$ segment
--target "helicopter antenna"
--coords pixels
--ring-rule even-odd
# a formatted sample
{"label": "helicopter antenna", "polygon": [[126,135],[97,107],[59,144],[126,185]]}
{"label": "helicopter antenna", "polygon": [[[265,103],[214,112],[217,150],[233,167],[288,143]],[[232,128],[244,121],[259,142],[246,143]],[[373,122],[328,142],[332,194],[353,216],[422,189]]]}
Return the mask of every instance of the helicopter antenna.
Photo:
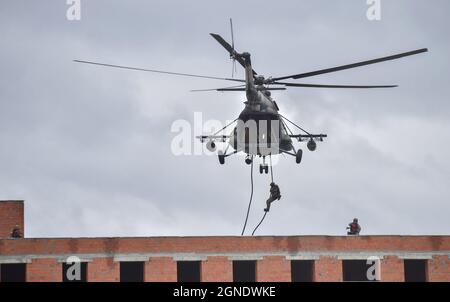
{"label": "helicopter antenna", "polygon": [[235,55],[234,38],[234,34],[232,18],[230,18],[230,26],[232,46],[232,53],[230,53],[230,59],[232,59],[233,60],[232,65],[232,78],[234,78],[234,74],[236,71],[236,60]]}

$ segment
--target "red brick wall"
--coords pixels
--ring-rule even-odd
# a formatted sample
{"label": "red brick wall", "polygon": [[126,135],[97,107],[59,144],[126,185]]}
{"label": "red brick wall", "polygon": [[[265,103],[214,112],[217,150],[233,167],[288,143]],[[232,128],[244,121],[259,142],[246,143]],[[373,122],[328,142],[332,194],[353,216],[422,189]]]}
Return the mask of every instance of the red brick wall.
{"label": "red brick wall", "polygon": [[[261,260],[257,260],[257,282],[291,282],[290,261],[283,256],[268,256]],[[27,263],[26,276],[27,282],[62,282],[62,264],[55,259],[33,259],[31,263]],[[145,263],[145,282],[177,282],[177,264],[171,257],[153,257]],[[201,269],[201,281],[206,282],[229,282],[233,280],[232,269],[232,261],[224,256],[213,256],[202,262]],[[120,264],[110,258],[96,258],[88,264],[88,281],[93,282],[99,281],[112,282],[120,282]],[[325,256],[315,262],[314,281],[319,282],[342,281],[342,261],[334,257]],[[381,282],[404,282],[404,260],[394,256],[386,256],[381,261]],[[450,282],[450,260],[448,255],[438,255],[428,262],[428,281],[437,282]]]}
{"label": "red brick wall", "polygon": [[326,257],[320,257],[320,259],[315,261],[314,276],[314,281],[317,282],[333,282],[331,281],[339,282],[343,280],[342,261],[334,257],[324,256]]}
{"label": "red brick wall", "polygon": [[113,253],[225,253],[274,253],[287,252],[291,253],[306,252],[347,252],[352,253],[356,251],[389,251],[404,252],[450,251],[450,236],[360,236],[356,237],[340,236],[289,236],[271,237],[169,237],[125,238],[81,238],[6,240],[0,240],[0,254],[7,255],[28,254]]}
{"label": "red brick wall", "polygon": [[93,261],[88,263],[88,277],[87,275],[88,282],[120,282],[120,262],[114,262],[112,257],[108,258],[94,258]]}
{"label": "red brick wall", "polygon": [[9,238],[12,230],[16,225],[20,226],[22,234],[24,234],[24,205],[23,201],[0,201],[0,238]]}
{"label": "red brick wall", "polygon": [[[62,281],[62,264],[58,263],[55,256],[75,254],[105,254],[107,258],[96,258],[88,264],[88,281],[120,281],[120,264],[108,255],[151,253],[169,255],[165,257],[152,257],[145,265],[145,281],[177,281],[177,265],[170,255],[183,253],[196,254],[269,254],[257,262],[257,281],[291,281],[290,262],[283,256],[269,256],[273,254],[328,253],[336,256],[322,256],[315,263],[314,275],[315,281],[342,281],[342,261],[337,258],[337,254],[382,251],[392,251],[396,254],[404,252],[408,253],[421,252],[440,252],[444,255],[435,255],[428,263],[428,281],[450,281],[450,260],[447,254],[450,249],[450,236],[267,236],[249,237],[233,236],[221,237],[217,236],[205,237],[158,237],[136,238],[93,238],[27,239],[15,240],[9,238],[12,229],[18,224],[24,233],[24,201],[0,201],[0,255],[4,257],[10,256],[37,255],[45,258],[33,259],[27,266],[27,281]],[[207,261],[202,261],[201,272],[202,281],[232,281],[232,263],[227,256],[208,256]],[[404,281],[404,269],[403,260],[393,256],[385,256],[381,263],[381,281]]]}
{"label": "red brick wall", "polygon": [[177,282],[177,263],[170,257],[152,257],[149,261],[145,263],[145,276],[144,280],[147,282],[153,282],[157,281],[162,282]]}
{"label": "red brick wall", "polygon": [[449,255],[436,255],[438,256],[433,256],[433,259],[429,260],[428,263],[428,281],[432,282],[436,282],[443,281],[450,282],[450,262]]}
{"label": "red brick wall", "polygon": [[257,273],[257,282],[291,282],[291,264],[289,260],[286,260],[285,256],[268,256],[263,258],[263,260],[258,260],[256,265]]}
{"label": "red brick wall", "polygon": [[26,273],[26,278],[27,282],[62,282],[62,263],[58,263],[56,259],[33,259],[32,262],[27,264]]}
{"label": "red brick wall", "polygon": [[[271,253],[299,254],[311,252],[319,254],[323,251],[328,254],[315,261],[314,281],[342,281],[342,262],[336,256],[343,253],[356,253],[376,251],[393,251],[392,254],[422,252],[443,253],[443,256],[435,256],[428,264],[429,281],[450,281],[450,260],[447,255],[450,248],[450,236],[361,236],[357,237],[335,236],[297,236],[283,237],[161,237],[139,238],[81,238],[59,239],[0,239],[0,256],[38,255],[47,259],[33,259],[28,268],[28,280],[48,280],[61,281],[61,265],[53,260],[62,255],[105,254],[103,255],[151,253],[165,254],[165,257],[151,257],[145,265],[145,281],[177,281],[176,262],[172,259],[171,254],[187,253],[191,254],[247,254],[266,254],[263,259],[257,262],[257,281],[290,281],[290,262],[283,256],[270,256]],[[232,281],[232,263],[226,255],[219,256],[208,256],[207,260],[202,262],[202,281]],[[88,264],[88,281],[119,281],[120,276],[119,262],[114,262],[112,256],[107,258],[97,258]],[[381,261],[381,281],[404,281],[403,259],[387,255]]]}
{"label": "red brick wall", "polygon": [[384,282],[404,282],[404,260],[399,258],[395,256],[385,256],[381,261],[381,281]]}
{"label": "red brick wall", "polygon": [[[290,261],[283,256],[267,256],[257,262],[257,282],[291,282]],[[26,276],[27,282],[62,282],[62,264],[55,259],[33,259],[31,263],[27,263]],[[153,257],[145,263],[145,282],[177,282],[177,264],[171,257]],[[201,282],[229,282],[233,280],[232,269],[232,261],[224,256],[213,256],[202,262],[201,269]],[[88,282],[100,281],[111,282],[120,282],[120,264],[111,258],[96,258],[88,264]],[[325,256],[315,261],[314,281],[319,282],[342,281],[342,261],[334,257]],[[404,282],[404,261],[396,256],[386,256],[381,261],[381,282]],[[448,255],[439,255],[428,261],[428,281],[437,282],[450,282],[450,260]]]}
{"label": "red brick wall", "polygon": [[202,261],[201,266],[201,280],[204,282],[233,282],[233,272],[232,261],[227,258],[229,257],[218,256],[208,257],[206,261]]}

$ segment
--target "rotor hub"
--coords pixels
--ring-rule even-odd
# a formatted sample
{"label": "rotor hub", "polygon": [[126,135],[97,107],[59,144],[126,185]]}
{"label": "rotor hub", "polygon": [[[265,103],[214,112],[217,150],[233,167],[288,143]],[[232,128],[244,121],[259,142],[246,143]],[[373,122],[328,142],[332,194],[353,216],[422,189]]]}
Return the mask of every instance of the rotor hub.
{"label": "rotor hub", "polygon": [[265,84],[266,80],[265,82],[265,79],[263,75],[255,75],[254,77],[254,81],[255,85],[261,85]]}

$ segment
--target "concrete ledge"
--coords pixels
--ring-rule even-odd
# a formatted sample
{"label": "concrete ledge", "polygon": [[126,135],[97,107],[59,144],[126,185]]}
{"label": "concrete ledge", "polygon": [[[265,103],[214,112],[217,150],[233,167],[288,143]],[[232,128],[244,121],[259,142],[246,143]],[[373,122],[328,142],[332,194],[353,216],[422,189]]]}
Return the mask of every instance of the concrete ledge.
{"label": "concrete ledge", "polygon": [[311,255],[306,254],[302,255],[288,255],[285,257],[287,261],[288,260],[319,260],[320,258],[320,256],[318,255]]}
{"label": "concrete ledge", "polygon": [[184,255],[180,254],[182,255],[176,255],[172,257],[173,259],[173,261],[205,261],[207,260],[207,256],[205,255],[194,255],[196,254],[188,255]]}
{"label": "concrete ledge", "polygon": [[379,259],[383,259],[384,257],[385,256],[378,254],[374,253],[372,254],[347,254],[339,255],[337,258],[337,259],[342,260],[367,260],[370,258],[371,258],[375,257]]}
{"label": "concrete ledge", "polygon": [[4,258],[0,259],[0,264],[14,264],[31,263],[32,261],[32,260],[28,258],[24,257],[14,257],[16,258],[10,257],[12,258]]}
{"label": "concrete ledge", "polygon": [[399,259],[410,260],[428,260],[432,259],[432,254],[422,253],[413,253],[409,254],[405,254],[399,255],[398,256]]}
{"label": "concrete ledge", "polygon": [[149,261],[150,257],[143,255],[139,255],[132,254],[128,255],[118,255],[114,256],[113,261],[116,262],[145,262]]}
{"label": "concrete ledge", "polygon": [[[79,262],[83,263],[87,262],[91,262],[94,260],[87,258],[79,258]],[[72,257],[74,256],[68,256],[70,257],[62,258],[57,259],[57,262],[60,263],[67,263],[67,258]],[[76,255],[75,257],[77,257]]]}
{"label": "concrete ledge", "polygon": [[[264,257],[263,256],[253,255],[237,255],[235,256],[231,256],[227,258],[231,261],[252,261],[263,260]],[[272,255],[267,255],[270,256]]]}

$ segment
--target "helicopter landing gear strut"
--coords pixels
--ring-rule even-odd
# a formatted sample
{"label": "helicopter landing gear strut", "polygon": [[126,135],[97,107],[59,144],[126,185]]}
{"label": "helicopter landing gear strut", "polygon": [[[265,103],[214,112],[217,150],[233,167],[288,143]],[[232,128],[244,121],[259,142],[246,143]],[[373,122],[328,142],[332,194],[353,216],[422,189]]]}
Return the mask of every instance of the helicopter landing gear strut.
{"label": "helicopter landing gear strut", "polygon": [[268,174],[269,170],[269,166],[265,163],[265,156],[263,156],[263,163],[259,165],[261,166],[259,168],[260,174],[263,174],[263,172],[266,174]]}
{"label": "helicopter landing gear strut", "polygon": [[269,168],[270,167],[266,164],[267,165],[260,164],[260,174],[264,174],[262,173],[268,174]]}
{"label": "helicopter landing gear strut", "polygon": [[225,162],[225,155],[222,151],[218,151],[218,156],[219,162],[222,166]]}
{"label": "helicopter landing gear strut", "polygon": [[294,152],[294,153],[286,151],[281,151],[284,153],[292,156],[295,157],[296,163],[299,164],[301,163],[302,159],[303,151],[302,149],[298,149],[296,152],[294,148],[292,145]]}
{"label": "helicopter landing gear strut", "polygon": [[227,145],[227,149],[226,147],[225,151],[220,151],[219,149],[218,154],[219,163],[222,165],[225,164],[225,158],[232,155],[236,154],[239,151],[234,151],[230,153],[227,153],[229,145],[228,147]]}
{"label": "helicopter landing gear strut", "polygon": [[227,154],[227,153],[222,151],[218,151],[218,156],[219,162],[222,166],[225,162],[225,158],[229,156],[233,155],[237,153],[237,151],[233,151],[233,152]]}
{"label": "helicopter landing gear strut", "polygon": [[296,153],[296,163],[299,164],[301,163],[302,157],[303,152],[302,149],[298,149]]}

